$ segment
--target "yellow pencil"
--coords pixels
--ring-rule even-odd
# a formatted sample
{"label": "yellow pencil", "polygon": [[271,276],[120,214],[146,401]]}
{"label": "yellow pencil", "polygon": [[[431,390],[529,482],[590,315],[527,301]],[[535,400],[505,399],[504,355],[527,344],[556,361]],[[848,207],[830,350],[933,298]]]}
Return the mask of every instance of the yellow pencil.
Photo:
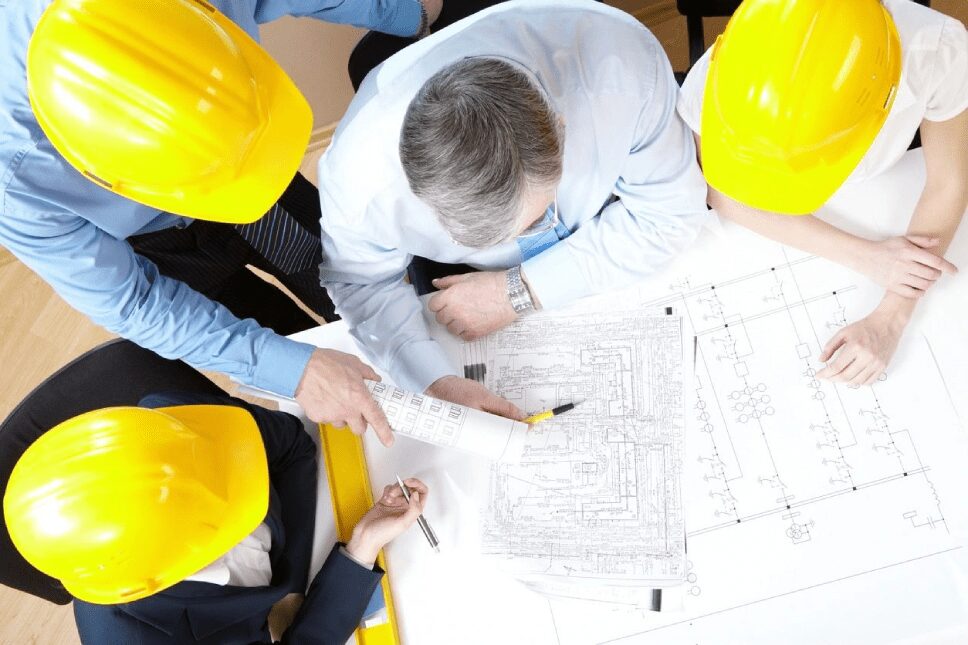
{"label": "yellow pencil", "polygon": [[557,407],[550,410],[538,413],[524,419],[523,422],[529,424],[535,424],[571,410],[578,404],[573,403],[569,403]]}

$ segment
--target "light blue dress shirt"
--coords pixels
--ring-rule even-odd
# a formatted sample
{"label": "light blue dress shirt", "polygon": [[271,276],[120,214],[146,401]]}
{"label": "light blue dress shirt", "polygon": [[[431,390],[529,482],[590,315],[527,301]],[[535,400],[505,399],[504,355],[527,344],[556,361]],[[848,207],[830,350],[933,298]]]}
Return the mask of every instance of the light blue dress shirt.
{"label": "light blue dress shirt", "polygon": [[[401,51],[367,77],[319,164],[322,207],[323,253],[322,277],[340,312],[372,361],[386,368],[400,386],[420,392],[441,376],[460,373],[428,333],[417,298],[402,278],[413,254],[448,263],[466,263],[482,269],[503,269],[519,264],[544,307],[555,308],[576,299],[644,279],[692,242],[708,215],[705,203],[706,187],[698,164],[692,134],[676,113],[678,89],[667,58],[656,38],[630,15],[589,0],[518,0],[500,4],[459,22]],[[455,245],[430,208],[411,193],[397,153],[404,111],[423,83],[438,70],[467,56],[497,56],[524,66],[541,86],[565,124],[564,168],[557,194],[562,233],[550,232],[541,241],[545,248],[533,257],[523,239],[480,250]]]}
{"label": "light blue dress shirt", "polygon": [[[224,307],[208,299],[181,282],[162,276],[153,263],[136,255],[124,238],[173,226],[187,226],[192,221],[135,203],[93,184],[71,167],[53,148],[36,121],[27,98],[25,62],[28,43],[37,21],[52,0],[0,0],[0,175],[0,243],[49,283],[61,297],[96,323],[168,358],[180,358],[196,367],[224,372],[242,381],[286,395],[293,394],[313,348],[279,336],[250,320],[239,320]],[[419,0],[208,0],[257,40],[259,24],[287,14],[353,24],[399,35],[415,34],[421,21]]]}

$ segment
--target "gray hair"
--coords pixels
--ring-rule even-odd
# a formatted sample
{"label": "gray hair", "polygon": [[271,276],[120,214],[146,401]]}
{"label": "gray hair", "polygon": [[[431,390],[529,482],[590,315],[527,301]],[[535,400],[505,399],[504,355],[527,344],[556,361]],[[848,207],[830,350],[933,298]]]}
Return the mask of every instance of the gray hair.
{"label": "gray hair", "polygon": [[480,248],[494,245],[515,236],[524,196],[531,190],[556,184],[562,173],[563,128],[541,89],[524,73],[511,64],[495,58],[468,58],[440,70],[424,84],[408,107],[402,126],[399,148],[402,165],[413,193],[436,210],[438,219],[454,240],[462,245]]}

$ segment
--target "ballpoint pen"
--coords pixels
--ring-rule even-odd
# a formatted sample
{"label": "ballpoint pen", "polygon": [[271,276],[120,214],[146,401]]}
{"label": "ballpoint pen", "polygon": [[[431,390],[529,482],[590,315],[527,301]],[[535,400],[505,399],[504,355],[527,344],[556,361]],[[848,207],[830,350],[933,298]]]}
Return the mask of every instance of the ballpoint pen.
{"label": "ballpoint pen", "polygon": [[[424,517],[422,513],[417,517],[417,522],[423,532],[429,543],[436,553],[440,552],[436,535]],[[397,481],[403,493],[405,499],[409,505],[411,498],[411,492],[399,475],[396,476]]]}
{"label": "ballpoint pen", "polygon": [[524,419],[523,422],[529,424],[534,424],[543,421],[571,410],[579,403],[568,403],[543,412],[537,413]]}

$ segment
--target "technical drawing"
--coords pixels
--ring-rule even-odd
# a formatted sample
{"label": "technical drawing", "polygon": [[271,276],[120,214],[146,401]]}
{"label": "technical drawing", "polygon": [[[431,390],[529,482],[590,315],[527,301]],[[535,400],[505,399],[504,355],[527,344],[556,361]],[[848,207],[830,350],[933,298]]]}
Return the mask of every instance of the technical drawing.
{"label": "technical drawing", "polygon": [[[962,547],[959,535],[951,529],[949,516],[960,502],[949,481],[967,479],[949,447],[959,444],[957,413],[943,393],[947,390],[926,336],[912,335],[888,374],[870,387],[852,388],[816,378],[822,347],[841,327],[865,315],[873,288],[858,284],[858,276],[823,259],[804,255],[740,232],[746,239],[734,245],[748,251],[740,261],[724,252],[691,259],[649,285],[582,304],[585,313],[625,307],[635,309],[674,306],[695,337],[696,357],[693,395],[688,400],[682,487],[689,560],[686,585],[681,588],[685,613],[650,616],[608,614],[609,636],[601,631],[595,643],[695,643],[706,615],[723,622],[731,609],[867,576],[875,579],[908,562],[947,557]],[[751,580],[745,564],[751,556],[769,577]],[[567,615],[554,616],[562,632],[575,629]],[[939,486],[934,473],[943,471],[950,487]]]}
{"label": "technical drawing", "polygon": [[413,393],[382,382],[366,381],[369,391],[386,416],[390,426],[394,432],[424,442],[474,453],[493,460],[515,462],[519,460],[527,428],[526,424],[421,394]]}
{"label": "technical drawing", "polygon": [[[962,549],[967,521],[959,497],[968,486],[964,435],[928,337],[913,331],[908,334],[888,373],[871,387],[853,388],[817,378],[821,349],[838,330],[870,312],[879,291],[848,270],[820,258],[801,254],[743,231],[733,231],[738,240],[691,253],[654,280],[613,295],[593,298],[568,310],[591,316],[601,312],[674,307],[695,339],[695,370],[692,393],[686,401],[682,488],[687,547],[686,583],[676,590],[684,611],[648,615],[618,608],[600,614],[592,640],[572,616],[575,611],[553,609],[560,643],[685,644],[722,642],[723,624],[741,629],[748,609],[768,600],[843,588],[845,579],[882,604],[891,602],[882,581],[896,579],[913,562],[937,561],[937,572]],[[935,586],[957,597],[959,573]],[[750,558],[755,558],[755,570],[770,574],[750,577]],[[938,614],[940,622],[956,620],[955,614]],[[743,248],[742,258],[730,253],[732,248]],[[850,592],[838,604],[849,604]]]}
{"label": "technical drawing", "polygon": [[488,387],[530,413],[570,402],[582,402],[574,410],[536,426],[529,433],[520,464],[497,464],[491,471],[489,505],[484,514],[483,551],[497,559],[500,567],[521,577],[538,576],[546,580],[649,585],[680,582],[684,577],[684,538],[680,490],[684,405],[681,319],[677,316],[651,316],[637,312],[594,316],[533,316],[464,348],[464,363],[483,375]]}

